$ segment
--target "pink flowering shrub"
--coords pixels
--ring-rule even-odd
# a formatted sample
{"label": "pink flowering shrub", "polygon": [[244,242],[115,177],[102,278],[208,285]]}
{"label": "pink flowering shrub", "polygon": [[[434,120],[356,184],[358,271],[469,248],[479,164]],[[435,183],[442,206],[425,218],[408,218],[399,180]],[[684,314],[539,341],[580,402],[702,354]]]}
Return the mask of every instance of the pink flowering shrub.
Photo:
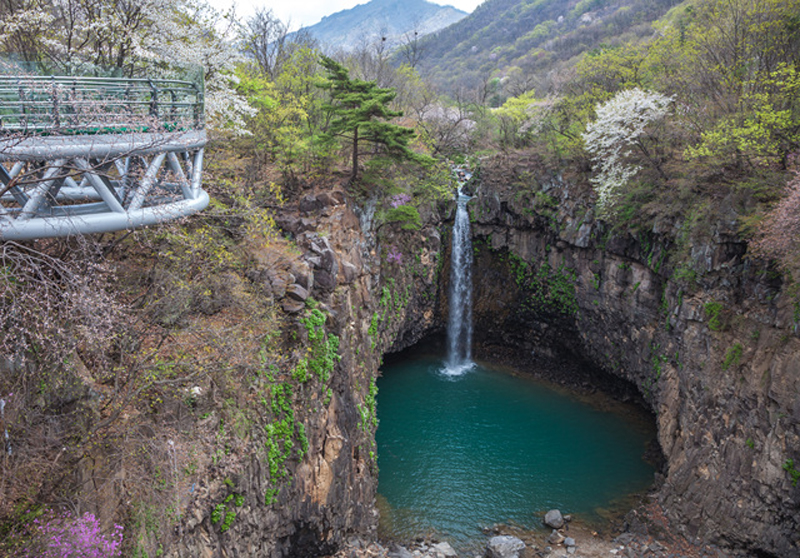
{"label": "pink flowering shrub", "polygon": [[391,197],[390,204],[392,208],[396,208],[400,206],[406,205],[411,202],[412,199],[410,195],[406,194],[396,194]]}
{"label": "pink flowering shrub", "polygon": [[86,513],[79,517],[75,517],[69,512],[58,514],[49,510],[26,525],[25,533],[13,533],[10,537],[18,539],[16,546],[24,558],[120,558],[123,538],[123,526],[115,525],[112,533],[104,535],[94,514]]}
{"label": "pink flowering shrub", "polygon": [[751,251],[759,256],[775,259],[781,269],[795,275],[795,280],[800,279],[795,274],[800,266],[800,248],[797,241],[800,236],[800,171],[796,171],[794,178],[788,182],[782,198],[761,223],[756,233],[756,239],[750,243]]}
{"label": "pink flowering shrub", "polygon": [[393,246],[389,251],[387,255],[387,263],[394,263],[398,265],[402,265],[402,253]]}

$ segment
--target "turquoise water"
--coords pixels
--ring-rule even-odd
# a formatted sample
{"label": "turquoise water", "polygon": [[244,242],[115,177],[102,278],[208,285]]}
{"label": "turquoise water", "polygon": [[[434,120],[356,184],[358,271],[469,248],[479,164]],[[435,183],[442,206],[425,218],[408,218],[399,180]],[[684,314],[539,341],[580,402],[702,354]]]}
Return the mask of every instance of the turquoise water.
{"label": "turquoise water", "polygon": [[458,378],[442,374],[442,360],[421,358],[383,367],[378,383],[378,415],[380,422],[377,432],[381,526],[384,533],[397,538],[434,533],[460,547],[481,537],[481,527],[507,522],[531,529],[538,527],[543,512],[554,507],[591,523],[601,519],[597,509],[609,507],[627,495],[647,489],[652,482],[654,468],[642,460],[646,445],[655,436],[652,421],[633,420],[622,413],[605,411],[527,378],[478,365]]}

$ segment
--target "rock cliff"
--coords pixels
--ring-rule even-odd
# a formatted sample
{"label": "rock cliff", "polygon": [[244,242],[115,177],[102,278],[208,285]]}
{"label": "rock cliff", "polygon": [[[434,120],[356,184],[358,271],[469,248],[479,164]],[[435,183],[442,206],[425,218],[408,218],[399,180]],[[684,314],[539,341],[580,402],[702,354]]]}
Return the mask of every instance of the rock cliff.
{"label": "rock cliff", "polygon": [[[121,448],[142,447],[144,453],[115,454],[102,444],[78,455],[73,475],[81,508],[111,519],[126,513],[135,555],[218,557],[232,556],[311,557],[336,553],[353,536],[374,537],[376,525],[376,378],[383,354],[404,349],[442,326],[445,308],[450,206],[433,203],[420,207],[421,227],[376,220],[376,202],[353,203],[342,190],[305,191],[275,217],[290,240],[283,251],[262,249],[252,240],[242,240],[243,263],[188,289],[182,281],[159,282],[161,271],[137,264],[128,281],[148,299],[148,311],[173,339],[182,339],[181,350],[209,350],[209,358],[192,360],[208,369],[187,368],[177,389],[155,391],[156,386],[172,386],[174,369],[164,364],[147,384],[147,410],[122,416],[132,427],[114,433]],[[655,495],[671,526],[693,542],[713,542],[763,556],[799,555],[800,479],[800,341],[796,332],[800,313],[797,294],[766,268],[749,261],[732,223],[715,224],[707,238],[681,238],[681,230],[664,224],[636,234],[612,230],[596,219],[579,182],[540,172],[533,161],[495,159],[484,163],[470,205],[475,256],[474,289],[477,354],[516,359],[549,371],[552,380],[591,389],[598,386],[641,400],[655,414],[665,466]],[[111,388],[88,377],[82,376],[89,404]],[[159,362],[181,359],[164,344]],[[277,318],[261,317],[253,303],[264,304]],[[102,419],[87,403],[85,424]],[[632,529],[648,528],[631,516]]]}
{"label": "rock cliff", "polygon": [[632,382],[655,414],[666,467],[657,497],[672,525],[693,542],[714,542],[765,555],[792,556],[800,554],[800,489],[796,486],[800,425],[800,341],[797,335],[797,296],[772,274],[745,258],[746,245],[738,239],[733,225],[717,224],[709,238],[686,240],[682,259],[678,254],[675,231],[613,232],[594,218],[584,191],[558,176],[530,174],[535,165],[496,160],[484,164],[472,206],[473,236],[476,243],[475,306],[477,341],[484,351],[513,347],[516,352],[549,364],[563,356],[577,357],[613,376]]}
{"label": "rock cliff", "polygon": [[[434,322],[440,242],[437,230],[432,225],[410,233],[393,224],[375,225],[374,206],[368,203],[358,213],[342,191],[308,194],[284,208],[276,220],[301,252],[293,261],[258,261],[247,272],[248,279],[268,290],[286,314],[287,348],[295,347],[293,355],[267,375],[265,404],[272,407],[272,417],[251,432],[252,456],[237,467],[226,467],[224,458],[214,469],[210,480],[188,504],[181,535],[170,555],[203,557],[238,556],[312,557],[335,553],[351,536],[374,536],[378,516],[374,507],[377,476],[375,448],[375,381],[382,354],[416,343]],[[318,377],[314,369],[328,358],[329,371]],[[230,511],[236,515],[226,524],[225,517]]]}

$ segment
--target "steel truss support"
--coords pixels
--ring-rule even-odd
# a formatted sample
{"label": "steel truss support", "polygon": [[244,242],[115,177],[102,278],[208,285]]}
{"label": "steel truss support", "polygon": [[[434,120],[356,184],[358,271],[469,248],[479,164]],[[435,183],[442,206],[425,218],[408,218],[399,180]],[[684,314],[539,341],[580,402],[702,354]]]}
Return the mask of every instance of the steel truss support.
{"label": "steel truss support", "polygon": [[205,131],[57,136],[6,137],[0,140],[0,240],[23,240],[135,229],[191,215],[207,207],[210,198],[201,186],[203,155],[206,138]]}

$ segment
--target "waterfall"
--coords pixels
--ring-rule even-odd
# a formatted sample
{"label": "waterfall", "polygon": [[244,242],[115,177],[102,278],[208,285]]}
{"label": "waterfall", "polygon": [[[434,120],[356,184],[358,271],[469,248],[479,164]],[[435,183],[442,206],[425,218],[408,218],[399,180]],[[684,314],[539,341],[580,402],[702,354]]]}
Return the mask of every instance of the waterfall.
{"label": "waterfall", "polygon": [[444,373],[453,376],[461,375],[473,366],[471,359],[472,325],[472,283],[471,279],[472,251],[469,216],[466,205],[470,198],[459,189],[457,197],[457,207],[452,234],[452,243],[449,300],[449,315],[447,332],[448,350]]}

